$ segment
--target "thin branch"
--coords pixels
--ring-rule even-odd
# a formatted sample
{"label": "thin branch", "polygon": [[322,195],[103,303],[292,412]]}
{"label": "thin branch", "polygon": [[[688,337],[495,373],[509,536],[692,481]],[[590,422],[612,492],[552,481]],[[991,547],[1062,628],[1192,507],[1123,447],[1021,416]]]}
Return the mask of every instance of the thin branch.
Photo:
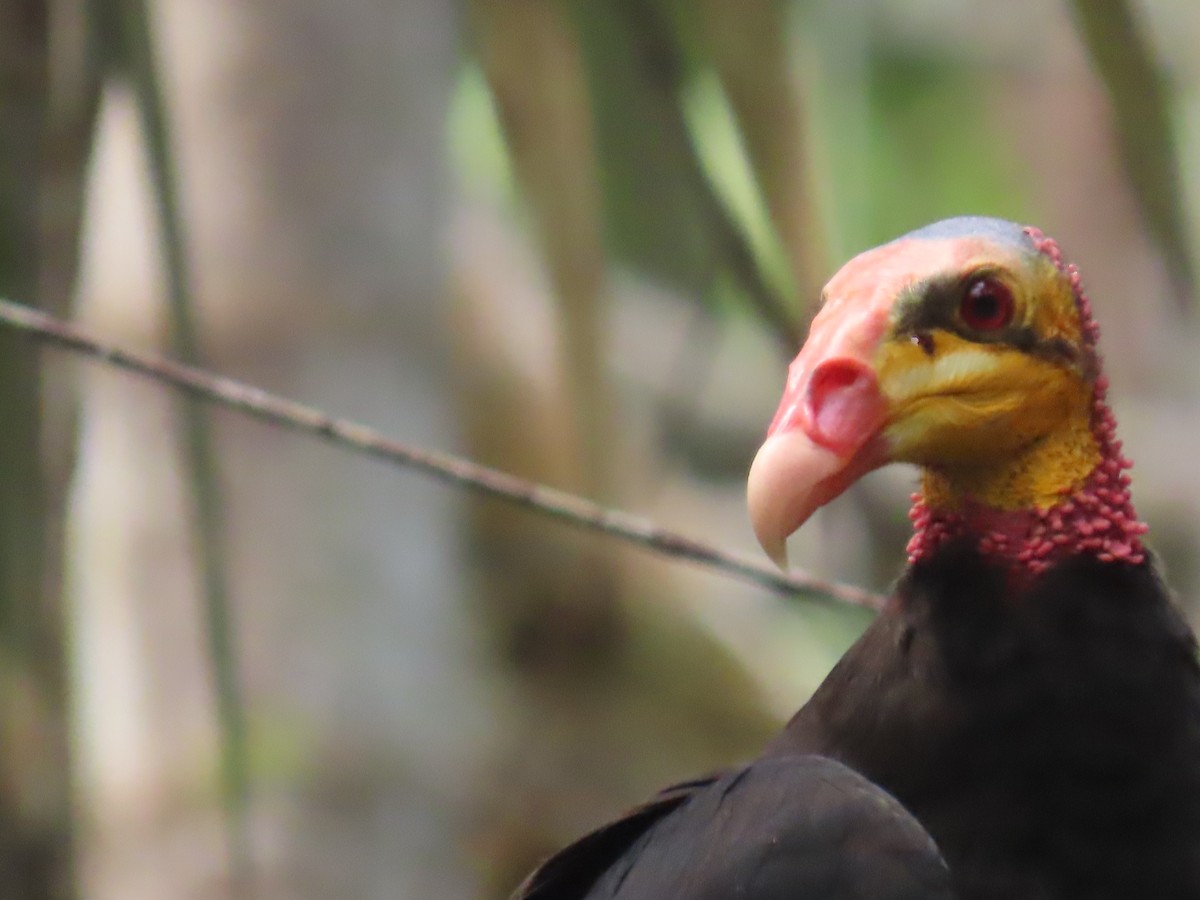
{"label": "thin branch", "polygon": [[854,586],[824,580],[799,570],[784,574],[756,561],[660,527],[646,519],[622,511],[606,508],[580,497],[444,453],[417,448],[395,441],[368,427],[332,417],[317,409],[268,393],[262,389],[152,355],[136,352],[104,342],[61,320],[7,300],[0,300],[0,324],[175,387],[199,399],[216,403],[256,419],[316,437],[358,453],[419,470],[448,483],[458,485],[532,509],[576,526],[614,536],[670,557],[693,561],[786,595],[800,595],[878,610],[884,599]]}

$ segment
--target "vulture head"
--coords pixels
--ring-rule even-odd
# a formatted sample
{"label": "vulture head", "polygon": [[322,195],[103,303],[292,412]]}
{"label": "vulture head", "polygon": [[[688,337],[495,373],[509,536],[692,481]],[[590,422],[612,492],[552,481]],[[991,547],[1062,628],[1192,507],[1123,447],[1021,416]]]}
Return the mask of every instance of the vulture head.
{"label": "vulture head", "polygon": [[806,343],[790,366],[783,398],[748,475],[748,503],[755,534],[770,557],[786,565],[785,540],[821,506],[834,499],[865,473],[891,461],[914,463],[924,470],[912,514],[917,529],[908,551],[913,562],[954,536],[974,535],[983,551],[1033,575],[1064,555],[1086,551],[1104,559],[1142,560],[1141,525],[1129,502],[1128,483],[1096,349],[1097,331],[1075,267],[1064,264],[1056,244],[1036,230],[998,219],[967,217],[938,222],[853,258],[827,283]]}

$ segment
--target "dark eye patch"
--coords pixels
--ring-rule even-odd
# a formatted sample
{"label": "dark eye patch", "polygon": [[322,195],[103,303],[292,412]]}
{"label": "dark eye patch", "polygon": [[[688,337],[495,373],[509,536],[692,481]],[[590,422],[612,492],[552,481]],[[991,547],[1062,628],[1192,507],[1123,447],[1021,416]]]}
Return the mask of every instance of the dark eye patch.
{"label": "dark eye patch", "polygon": [[974,273],[967,278],[937,277],[914,283],[904,290],[897,301],[893,337],[910,337],[939,329],[957,335],[965,340],[981,344],[1003,344],[1022,352],[1054,363],[1075,366],[1079,364],[1079,351],[1073,344],[1062,338],[1041,339],[1033,327],[1015,322],[995,331],[979,331],[969,328],[958,314],[964,291],[978,275]]}

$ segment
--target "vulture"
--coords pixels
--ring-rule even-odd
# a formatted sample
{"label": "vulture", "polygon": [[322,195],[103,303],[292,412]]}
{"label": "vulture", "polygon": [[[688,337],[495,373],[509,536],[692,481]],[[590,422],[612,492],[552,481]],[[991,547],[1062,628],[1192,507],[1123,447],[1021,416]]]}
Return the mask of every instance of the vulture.
{"label": "vulture", "polygon": [[751,522],[766,553],[785,566],[785,538],[862,475],[891,461],[920,467],[907,564],[880,613],[785,728],[752,763],[676,785],[549,858],[516,891],[520,900],[818,900],[1071,900],[1200,898],[1200,681],[1193,635],[1156,570],[1130,496],[1129,464],[1118,441],[1097,346],[1099,333],[1077,271],[1040,230],[992,218],[962,217],[927,226],[851,259],[828,283],[806,342],[789,368],[783,399],[750,469],[747,491]]}

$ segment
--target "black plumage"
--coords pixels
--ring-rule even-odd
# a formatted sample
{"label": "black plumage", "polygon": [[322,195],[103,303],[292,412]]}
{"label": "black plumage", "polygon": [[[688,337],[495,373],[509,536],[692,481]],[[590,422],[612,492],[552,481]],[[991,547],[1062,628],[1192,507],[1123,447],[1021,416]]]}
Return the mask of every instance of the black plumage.
{"label": "black plumage", "polygon": [[672,788],[625,819],[571,847],[537,873],[520,896],[533,900],[540,898],[686,897],[700,900],[739,897],[781,900],[796,897],[796,885],[805,885],[813,896],[866,900],[928,900],[951,897],[947,868],[926,832],[894,798],[837,761],[814,755],[780,755],[707,779]]}
{"label": "black plumage", "polygon": [[[577,898],[914,898],[1200,898],[1200,679],[1192,635],[1150,564],[1104,563],[1082,555],[1050,569],[1024,591],[1013,591],[1003,572],[960,541],[907,571],[890,602],[758,762],[728,774],[682,785],[560,853],[532,876],[518,896],[530,900]],[[953,888],[944,880],[937,847],[945,858]]]}

